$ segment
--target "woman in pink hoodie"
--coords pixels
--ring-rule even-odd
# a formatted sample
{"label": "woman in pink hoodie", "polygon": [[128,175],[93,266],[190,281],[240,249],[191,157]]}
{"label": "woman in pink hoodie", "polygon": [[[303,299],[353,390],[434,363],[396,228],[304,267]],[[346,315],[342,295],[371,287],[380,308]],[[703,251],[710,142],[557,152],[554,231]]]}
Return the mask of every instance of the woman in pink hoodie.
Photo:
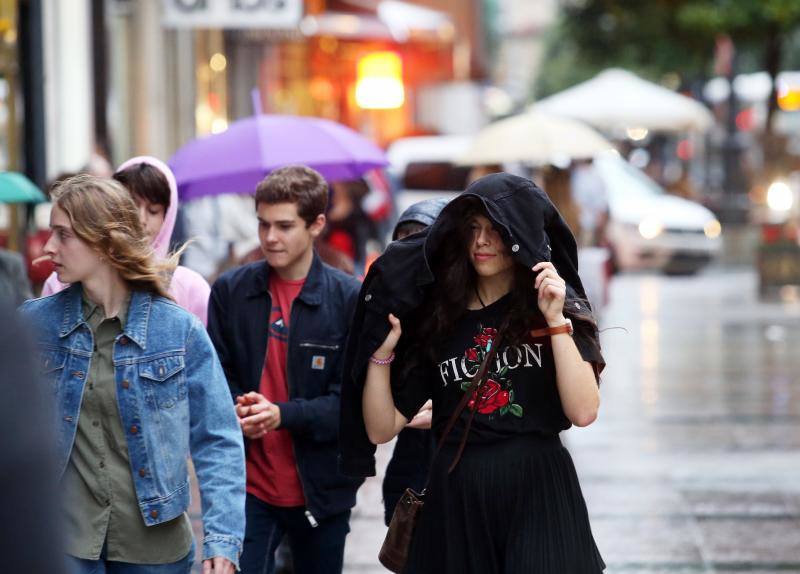
{"label": "woman in pink hoodie", "polygon": [[[171,237],[174,229],[178,206],[177,185],[173,174],[167,165],[155,158],[147,156],[140,156],[131,159],[122,164],[113,177],[125,186],[132,195],[138,206],[141,221],[151,239],[153,249],[159,257],[164,258],[168,255]],[[186,267],[178,266],[172,275],[169,292],[179,305],[199,318],[205,326],[207,320],[207,310],[210,288],[208,284],[200,274]],[[58,281],[55,272],[46,281],[41,296],[51,295],[69,286]]]}

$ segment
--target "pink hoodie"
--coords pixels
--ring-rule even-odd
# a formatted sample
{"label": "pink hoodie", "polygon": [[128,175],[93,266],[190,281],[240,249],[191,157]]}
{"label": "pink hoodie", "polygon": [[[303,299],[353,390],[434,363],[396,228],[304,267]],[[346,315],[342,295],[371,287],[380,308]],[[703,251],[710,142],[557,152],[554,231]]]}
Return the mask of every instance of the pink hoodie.
{"label": "pink hoodie", "polygon": [[[179,305],[199,318],[205,326],[207,320],[207,310],[210,288],[208,284],[200,274],[183,266],[178,266],[173,273],[169,291]],[[117,171],[123,170],[135,165],[146,163],[158,169],[168,181],[170,189],[170,203],[161,228],[153,243],[153,247],[157,255],[163,259],[167,256],[177,214],[178,204],[177,184],[173,174],[167,165],[155,158],[148,156],[140,156],[128,160],[121,165]],[[57,278],[56,273],[52,273],[44,284],[42,296],[47,296],[65,289],[69,285],[60,282]]]}

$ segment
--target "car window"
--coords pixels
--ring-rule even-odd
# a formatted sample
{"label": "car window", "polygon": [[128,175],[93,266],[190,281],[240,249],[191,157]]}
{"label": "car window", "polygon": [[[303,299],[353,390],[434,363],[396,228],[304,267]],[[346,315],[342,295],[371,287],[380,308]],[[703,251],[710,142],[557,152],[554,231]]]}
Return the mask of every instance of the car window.
{"label": "car window", "polygon": [[413,190],[431,190],[460,191],[466,188],[470,167],[456,166],[448,162],[412,162],[407,165],[403,178],[403,188]]}
{"label": "car window", "polygon": [[623,194],[627,196],[633,195],[642,197],[665,194],[665,190],[643,172],[622,159],[613,158],[595,159],[595,165],[603,180],[608,193],[612,195]]}

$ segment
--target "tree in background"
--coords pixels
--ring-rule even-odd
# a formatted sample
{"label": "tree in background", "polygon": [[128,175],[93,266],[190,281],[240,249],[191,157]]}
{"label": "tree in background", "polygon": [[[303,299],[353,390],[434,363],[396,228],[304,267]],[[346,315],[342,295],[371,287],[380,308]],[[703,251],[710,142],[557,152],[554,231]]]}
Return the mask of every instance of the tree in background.
{"label": "tree in background", "polygon": [[705,79],[711,70],[716,39],[725,34],[732,39],[738,52],[737,71],[766,70],[773,79],[773,93],[770,99],[767,131],[771,131],[771,119],[777,105],[774,89],[774,79],[791,55],[791,46],[797,44],[797,32],[800,27],[800,0],[602,0],[569,0],[564,2],[560,23],[553,30],[549,40],[544,63],[534,93],[539,98],[561,90],[587,78],[608,67],[622,67],[659,81],[669,74],[679,74],[684,81]]}
{"label": "tree in background", "polygon": [[800,25],[800,3],[796,0],[693,0],[685,3],[676,13],[676,18],[682,28],[705,38],[711,39],[720,35],[728,35],[735,45],[760,54],[760,68],[768,73],[772,81],[772,91],[769,98],[766,128],[767,134],[771,133],[773,115],[777,108],[776,77],[782,68],[785,54],[791,38]]}
{"label": "tree in background", "polygon": [[535,88],[535,96],[539,98],[552,94],[593,76],[601,70],[611,67],[621,67],[657,81],[665,75],[677,72],[687,76],[701,76],[708,62],[714,44],[687,33],[679,27],[674,14],[676,4],[683,4],[684,0],[656,0],[644,2],[637,0],[576,0],[563,3],[559,22],[549,34],[542,71]]}

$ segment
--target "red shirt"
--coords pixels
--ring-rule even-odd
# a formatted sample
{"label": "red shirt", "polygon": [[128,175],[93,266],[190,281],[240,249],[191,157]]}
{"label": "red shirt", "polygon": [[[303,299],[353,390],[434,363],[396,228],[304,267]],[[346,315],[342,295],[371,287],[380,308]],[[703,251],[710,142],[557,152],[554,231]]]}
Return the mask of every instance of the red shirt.
{"label": "red shirt", "polygon": [[[290,432],[280,428],[268,432],[263,438],[249,442],[247,454],[247,492],[269,504],[282,507],[305,506],[305,499],[296,464]],[[289,398],[287,380],[287,361],[289,326],[291,305],[303,286],[305,279],[291,281],[282,279],[275,273],[271,273],[269,288],[272,298],[272,307],[269,319],[269,332],[267,350],[260,383],[260,393],[273,403],[287,402]]]}

